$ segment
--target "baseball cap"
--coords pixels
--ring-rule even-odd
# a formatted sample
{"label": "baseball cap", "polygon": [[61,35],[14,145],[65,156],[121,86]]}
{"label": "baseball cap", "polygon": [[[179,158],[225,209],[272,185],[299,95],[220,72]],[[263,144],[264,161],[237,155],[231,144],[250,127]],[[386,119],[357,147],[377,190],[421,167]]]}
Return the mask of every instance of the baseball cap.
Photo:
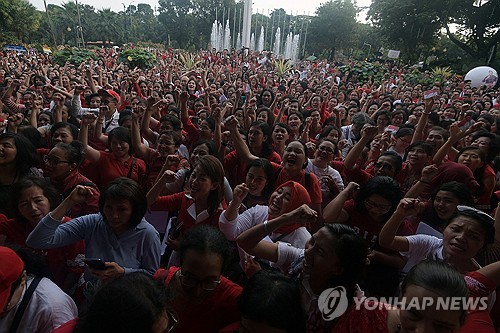
{"label": "baseball cap", "polygon": [[6,247],[0,246],[0,312],[3,310],[8,302],[11,291],[12,284],[19,279],[24,269],[24,263],[20,257],[12,250]]}
{"label": "baseball cap", "polygon": [[118,105],[120,102],[120,97],[118,93],[111,89],[106,90],[104,89],[99,89],[98,91],[98,95],[102,97],[107,97],[105,96],[112,97],[115,99],[116,99]]}

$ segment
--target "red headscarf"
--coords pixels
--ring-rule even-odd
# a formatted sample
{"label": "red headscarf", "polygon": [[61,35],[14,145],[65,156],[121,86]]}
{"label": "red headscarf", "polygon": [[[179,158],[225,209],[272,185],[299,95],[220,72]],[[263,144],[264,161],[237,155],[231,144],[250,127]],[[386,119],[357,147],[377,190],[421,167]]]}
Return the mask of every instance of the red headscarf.
{"label": "red headscarf", "polygon": [[[279,190],[280,188],[289,187],[291,190],[291,198],[284,212],[284,213],[288,213],[305,204],[310,205],[311,201],[308,191],[300,184],[294,181],[287,181],[279,186],[275,191]],[[296,223],[294,223],[296,224],[288,224],[280,227],[274,232],[283,234],[290,233],[295,230],[304,225]]]}

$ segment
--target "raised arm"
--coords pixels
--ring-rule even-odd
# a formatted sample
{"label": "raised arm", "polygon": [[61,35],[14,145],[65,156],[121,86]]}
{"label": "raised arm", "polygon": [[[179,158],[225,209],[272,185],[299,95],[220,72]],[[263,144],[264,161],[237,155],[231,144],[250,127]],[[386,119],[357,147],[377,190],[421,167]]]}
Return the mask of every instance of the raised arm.
{"label": "raised arm", "polygon": [[344,167],[348,170],[352,170],[356,167],[356,163],[364,148],[377,134],[378,130],[376,126],[371,125],[369,126],[365,126],[361,131],[361,137],[359,141],[350,149],[344,161]]}
{"label": "raised arm", "polygon": [[236,240],[239,246],[246,252],[257,257],[274,262],[278,261],[278,244],[262,241],[266,236],[271,234],[275,230],[284,225],[299,222],[305,224],[313,223],[317,219],[317,214],[318,213],[305,204],[290,212],[253,227],[239,235]]}
{"label": "raised arm", "polygon": [[258,158],[258,157],[252,154],[249,149],[247,145],[241,137],[238,131],[238,122],[235,116],[231,116],[226,119],[225,128],[229,130],[232,142],[234,147],[242,161],[248,164],[252,161]]}
{"label": "raised arm", "polygon": [[412,143],[419,141],[425,140],[424,134],[424,130],[427,125],[428,119],[428,117],[432,111],[432,107],[434,103],[434,99],[430,98],[425,100],[425,108],[421,115],[419,119],[412,139]]}
{"label": "raised arm", "polygon": [[26,244],[31,247],[40,249],[62,247],[73,243],[83,238],[76,235],[75,230],[66,228],[66,231],[58,233],[57,231],[65,214],[75,205],[87,201],[93,195],[95,195],[95,188],[78,185],[73,190],[68,197],[63,200],[56,208],[42,219],[28,237],[26,241]]}
{"label": "raised arm", "polygon": [[408,198],[403,198],[400,202],[396,210],[385,224],[380,232],[378,241],[381,246],[388,249],[401,252],[405,252],[409,251],[409,243],[406,237],[396,235],[399,228],[405,217],[417,214],[420,203],[418,199]]}
{"label": "raised arm", "polygon": [[324,222],[327,223],[341,223],[346,222],[349,216],[347,212],[343,208],[345,203],[351,196],[355,191],[359,189],[359,184],[352,182],[350,182],[345,189],[338,194],[324,209],[322,213]]}
{"label": "raised arm", "polygon": [[[88,143],[88,126],[96,120],[96,114],[88,113],[83,115],[78,139],[81,141],[85,152],[85,158],[93,162],[99,161],[100,157],[100,152],[92,147]],[[101,126],[97,122],[96,126]]]}
{"label": "raised arm", "polygon": [[148,207],[151,207],[158,198],[165,187],[165,184],[168,183],[174,182],[176,179],[176,173],[170,170],[165,170],[157,180],[153,186],[148,192],[147,195],[147,199]]}
{"label": "raised arm", "polygon": [[145,146],[142,142],[140,130],[139,119],[139,114],[134,111],[132,115],[131,141],[136,157],[143,159],[144,161],[148,161],[150,156],[149,148]]}

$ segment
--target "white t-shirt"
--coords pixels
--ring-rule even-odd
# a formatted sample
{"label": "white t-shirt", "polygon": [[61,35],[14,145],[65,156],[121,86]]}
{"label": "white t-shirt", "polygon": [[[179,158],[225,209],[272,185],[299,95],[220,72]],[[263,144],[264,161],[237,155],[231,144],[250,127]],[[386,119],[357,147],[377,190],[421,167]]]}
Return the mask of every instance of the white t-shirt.
{"label": "white t-shirt", "polygon": [[[49,279],[43,278],[38,285],[30,299],[20,323],[17,332],[44,333],[50,333],[58,327],[78,316],[77,308],[73,300]],[[7,333],[10,329],[17,309],[29,286],[33,280],[33,276],[28,276],[27,282],[19,302],[7,315],[0,320],[0,333]]]}

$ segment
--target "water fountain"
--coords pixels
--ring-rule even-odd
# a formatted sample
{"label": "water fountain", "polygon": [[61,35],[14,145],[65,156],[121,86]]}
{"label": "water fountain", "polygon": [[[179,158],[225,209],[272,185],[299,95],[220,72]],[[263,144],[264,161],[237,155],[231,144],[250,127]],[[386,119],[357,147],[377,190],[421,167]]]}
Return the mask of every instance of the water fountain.
{"label": "water fountain", "polygon": [[255,35],[256,34],[252,33],[251,34],[249,49],[251,50],[255,50]]}
{"label": "water fountain", "polygon": [[263,51],[264,47],[264,28],[265,27],[261,26],[260,34],[258,40],[257,47],[257,51]]}
{"label": "water fountain", "polygon": [[300,36],[298,34],[294,35],[290,31],[286,38],[284,50],[284,58],[287,59],[294,61],[296,60],[298,56]]}
{"label": "water fountain", "polygon": [[276,58],[279,54],[280,56],[281,33],[281,31],[280,27],[278,27],[275,34],[275,40],[273,50],[274,55]]}
{"label": "water fountain", "polygon": [[223,48],[224,49],[230,50],[231,48],[231,35],[230,28],[229,19],[227,19],[224,31]]}
{"label": "water fountain", "polygon": [[242,46],[241,35],[239,31],[237,34],[236,45],[236,49],[239,50],[243,47]]}

